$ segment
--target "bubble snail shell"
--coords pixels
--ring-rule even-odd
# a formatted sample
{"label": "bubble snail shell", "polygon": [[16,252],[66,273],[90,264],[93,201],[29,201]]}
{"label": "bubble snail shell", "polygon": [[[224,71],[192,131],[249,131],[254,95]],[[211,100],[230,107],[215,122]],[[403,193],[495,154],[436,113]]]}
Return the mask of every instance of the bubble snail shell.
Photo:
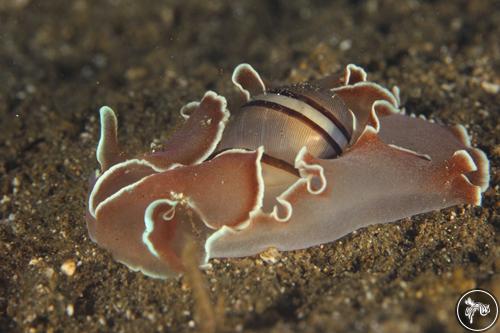
{"label": "bubble snail shell", "polygon": [[121,262],[150,276],[162,278],[184,270],[181,253],[189,238],[200,243],[201,267],[216,257],[237,257],[254,255],[273,247],[281,251],[300,249],[333,241],[359,228],[378,223],[390,222],[417,214],[460,204],[481,205],[481,193],[487,189],[489,181],[489,162],[483,151],[472,147],[464,126],[444,126],[424,118],[407,115],[400,109],[399,89],[388,90],[368,80],[365,71],[356,65],[347,65],[343,74],[308,83],[268,89],[256,71],[249,64],[241,64],[234,71],[232,80],[242,100],[231,119],[225,98],[209,90],[199,102],[188,103],[180,110],[185,123],[157,150],[137,157],[128,157],[119,147],[117,139],[117,118],[108,106],[100,109],[101,135],[96,154],[101,168],[93,179],[88,199],[86,219],[91,238]]}

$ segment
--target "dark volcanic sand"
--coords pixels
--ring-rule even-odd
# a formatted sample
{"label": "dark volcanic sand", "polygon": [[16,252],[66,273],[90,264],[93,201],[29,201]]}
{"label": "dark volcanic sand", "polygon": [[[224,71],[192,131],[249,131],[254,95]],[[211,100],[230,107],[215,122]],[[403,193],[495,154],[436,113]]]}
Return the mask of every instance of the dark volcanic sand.
{"label": "dark volcanic sand", "polygon": [[[0,332],[113,332],[198,331],[200,323],[193,321],[194,303],[186,277],[155,281],[114,262],[110,255],[89,240],[83,216],[88,177],[96,167],[95,150],[98,137],[98,107],[108,105],[118,111],[120,126],[119,134],[129,151],[138,153],[148,149],[153,139],[165,138],[179,121],[178,110],[184,103],[200,98],[208,88],[227,95],[231,90],[229,79],[231,70],[242,61],[251,63],[268,79],[281,82],[321,77],[352,61],[366,68],[371,78],[390,86],[399,84],[407,110],[452,124],[463,123],[471,133],[473,142],[490,156],[492,180],[490,189],[484,195],[483,207],[457,207],[357,231],[332,244],[282,254],[278,262],[269,265],[259,257],[212,261],[214,268],[204,273],[213,303],[222,298],[224,303],[218,331],[271,332],[461,332],[454,315],[455,304],[462,292],[478,285],[500,295],[499,195],[500,173],[499,77],[500,69],[500,12],[499,1],[344,1],[331,4],[326,1],[216,1],[54,1],[0,0],[0,252]],[[64,262],[77,264],[76,271],[70,277],[60,269]]]}

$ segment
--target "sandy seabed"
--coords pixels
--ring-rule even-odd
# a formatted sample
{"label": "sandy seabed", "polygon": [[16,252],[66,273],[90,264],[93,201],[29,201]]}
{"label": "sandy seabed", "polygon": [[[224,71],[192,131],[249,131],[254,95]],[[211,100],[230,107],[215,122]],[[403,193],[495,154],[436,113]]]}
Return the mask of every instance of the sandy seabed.
{"label": "sandy seabed", "polygon": [[185,102],[199,99],[208,88],[224,94],[231,92],[230,72],[240,62],[248,62],[274,82],[293,82],[320,77],[340,70],[347,62],[365,66],[371,78],[388,86],[400,85],[404,107],[411,112],[451,124],[463,123],[471,134],[473,142],[490,157],[492,181],[480,207],[463,206],[425,214],[390,224],[378,225],[359,230],[331,244],[281,254],[273,264],[258,256],[240,259],[212,260],[213,268],[201,274],[215,310],[217,332],[462,332],[454,313],[457,300],[463,292],[474,287],[485,288],[500,296],[500,245],[499,241],[500,83],[500,15],[498,1],[246,1],[68,1],[0,0],[0,288],[0,332],[196,332],[205,328],[203,315],[196,316],[196,303],[187,277],[154,280],[127,269],[89,239],[83,217],[89,176],[96,169],[95,150],[98,137],[98,107],[108,104],[119,113],[120,136],[130,152],[142,152],[150,147],[151,141],[166,138],[180,121],[178,111]]}

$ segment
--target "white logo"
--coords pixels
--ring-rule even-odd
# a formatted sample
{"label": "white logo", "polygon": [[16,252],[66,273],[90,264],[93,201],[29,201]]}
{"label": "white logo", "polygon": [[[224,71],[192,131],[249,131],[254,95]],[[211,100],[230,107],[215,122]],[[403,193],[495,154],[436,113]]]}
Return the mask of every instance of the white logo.
{"label": "white logo", "polygon": [[489,303],[488,305],[478,302],[476,302],[469,297],[465,300],[465,305],[466,303],[467,307],[465,310],[465,314],[469,319],[469,321],[472,325],[474,314],[478,311],[478,309],[481,316],[485,316],[490,313]]}
{"label": "white logo", "polygon": [[493,327],[498,319],[499,311],[498,303],[494,296],[488,291],[480,289],[474,289],[466,292],[461,296],[456,306],[456,313],[458,321],[463,327],[470,331],[477,332],[483,332]]}

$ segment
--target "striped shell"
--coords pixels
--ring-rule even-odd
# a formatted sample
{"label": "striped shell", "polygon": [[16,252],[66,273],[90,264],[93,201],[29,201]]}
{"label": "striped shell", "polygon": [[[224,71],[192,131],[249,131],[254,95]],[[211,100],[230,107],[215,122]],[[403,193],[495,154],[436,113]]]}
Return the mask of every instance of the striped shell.
{"label": "striped shell", "polygon": [[271,164],[286,164],[292,168],[299,149],[305,146],[310,154],[316,157],[327,159],[339,156],[348,146],[353,133],[354,116],[339,96],[329,90],[307,83],[273,89],[263,94],[257,95],[244,104],[230,120],[227,125],[218,149],[242,148],[250,150],[254,150],[263,145],[265,149],[265,161]]}

